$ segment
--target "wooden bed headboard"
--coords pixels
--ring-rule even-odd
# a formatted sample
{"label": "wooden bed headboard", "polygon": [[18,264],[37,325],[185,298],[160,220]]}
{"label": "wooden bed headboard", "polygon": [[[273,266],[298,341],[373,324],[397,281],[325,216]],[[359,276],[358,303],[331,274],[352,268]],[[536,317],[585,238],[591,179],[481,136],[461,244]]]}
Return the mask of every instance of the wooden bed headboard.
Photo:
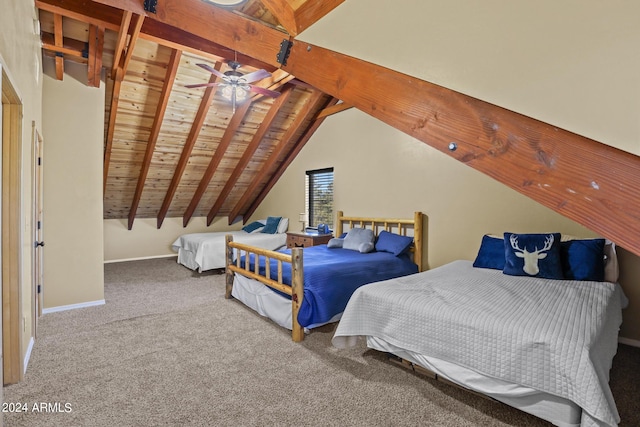
{"label": "wooden bed headboard", "polygon": [[371,229],[376,237],[382,230],[406,236],[407,235],[414,237],[414,242],[410,250],[413,252],[414,260],[418,267],[418,271],[423,271],[423,212],[415,212],[413,219],[378,218],[372,217],[354,217],[344,216],[343,211],[338,211],[335,227],[335,236],[339,237],[345,232],[353,228],[364,228]]}

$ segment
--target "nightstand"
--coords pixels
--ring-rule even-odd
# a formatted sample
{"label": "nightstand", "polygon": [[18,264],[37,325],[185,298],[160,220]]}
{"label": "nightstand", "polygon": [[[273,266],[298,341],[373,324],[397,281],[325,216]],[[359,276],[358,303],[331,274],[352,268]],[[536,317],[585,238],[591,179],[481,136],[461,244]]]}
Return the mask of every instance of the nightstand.
{"label": "nightstand", "polygon": [[287,238],[286,242],[287,244],[287,248],[302,247],[308,247],[318,245],[326,244],[333,236],[332,234],[321,234],[310,232],[287,232]]}

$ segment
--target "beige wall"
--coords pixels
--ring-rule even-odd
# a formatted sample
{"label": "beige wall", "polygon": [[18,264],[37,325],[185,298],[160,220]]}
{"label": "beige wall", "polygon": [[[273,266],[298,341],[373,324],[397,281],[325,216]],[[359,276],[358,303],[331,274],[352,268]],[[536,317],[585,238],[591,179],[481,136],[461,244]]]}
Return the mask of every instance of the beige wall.
{"label": "beige wall", "polygon": [[98,89],[86,86],[86,66],[65,62],[65,75],[63,81],[58,81],[46,74],[52,74],[53,62],[48,60],[45,64],[43,99],[44,176],[44,239],[46,243],[44,255],[44,309],[104,300],[103,255],[103,236],[102,181],[105,84]]}
{"label": "beige wall", "polygon": [[[569,1],[558,3],[550,0],[528,4],[504,0],[449,2],[410,0],[392,2],[349,0],[301,35],[300,39],[407,73],[525,114],[636,154],[640,154],[640,55],[634,54],[640,42],[640,31],[635,18],[640,15],[640,2]],[[594,233],[418,141],[356,111],[350,110],[328,119],[295,160],[256,212],[257,217],[275,213],[293,217],[304,208],[304,170],[331,166],[335,168],[335,207],[348,214],[410,217],[413,210],[422,210],[428,216],[427,265],[432,268],[458,258],[474,259],[483,233],[559,231],[568,234],[590,236]],[[621,336],[640,341],[640,263],[639,258],[621,249],[621,282],[631,300],[629,308],[625,310]]]}
{"label": "beige wall", "polygon": [[32,316],[31,303],[33,297],[31,289],[32,283],[32,205],[31,192],[32,181],[31,177],[32,151],[32,121],[39,130],[42,125],[42,79],[40,43],[38,28],[36,24],[37,15],[33,2],[25,1],[3,2],[0,17],[0,62],[8,74],[11,82],[21,99],[23,107],[22,134],[22,186],[21,209],[23,214],[21,219],[22,241],[21,258],[22,266],[21,271],[22,287],[21,291],[22,313],[25,324],[22,346],[22,355],[26,353],[30,339],[33,335],[31,321]]}
{"label": "beige wall", "polygon": [[521,113],[636,154],[640,154],[640,127],[638,123],[640,108],[640,55],[636,52],[640,41],[640,31],[637,24],[640,13],[640,2],[621,0],[603,2],[599,0],[543,0],[532,2],[501,0],[462,0],[451,2],[428,0],[400,0],[391,2],[379,0],[348,0],[300,35],[299,39],[400,71]]}
{"label": "beige wall", "polygon": [[207,227],[205,217],[193,217],[186,228],[182,226],[182,218],[166,218],[161,228],[157,229],[157,218],[147,219],[136,219],[131,231],[127,229],[128,219],[114,220],[104,220],[104,262],[110,262],[152,257],[175,256],[178,254],[172,250],[171,245],[180,235],[190,233],[236,230],[240,229],[243,224],[239,223],[229,226],[226,217],[217,217],[211,225]]}

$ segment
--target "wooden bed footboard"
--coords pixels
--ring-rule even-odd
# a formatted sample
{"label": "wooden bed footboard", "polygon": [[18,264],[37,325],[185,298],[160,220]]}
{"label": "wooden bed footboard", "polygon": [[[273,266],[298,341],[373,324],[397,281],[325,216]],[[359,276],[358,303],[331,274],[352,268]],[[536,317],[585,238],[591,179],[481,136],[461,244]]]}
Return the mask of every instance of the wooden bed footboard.
{"label": "wooden bed footboard", "polygon": [[[303,248],[292,248],[291,255],[234,242],[232,235],[226,235],[226,285],[225,298],[230,299],[233,285],[234,272],[258,281],[272,288],[291,296],[292,304],[292,338],[295,343],[304,340],[304,329],[297,321],[299,309],[302,302],[304,286],[303,263]],[[283,263],[291,263],[292,279],[291,286],[284,284],[282,276]],[[254,269],[252,270],[249,262],[245,262],[241,267],[241,259],[244,255],[248,261],[250,255],[254,255]],[[271,262],[277,262],[277,277],[271,277]],[[265,260],[265,272],[263,276],[259,272],[259,266],[261,258]],[[234,261],[234,248],[238,252]]]}

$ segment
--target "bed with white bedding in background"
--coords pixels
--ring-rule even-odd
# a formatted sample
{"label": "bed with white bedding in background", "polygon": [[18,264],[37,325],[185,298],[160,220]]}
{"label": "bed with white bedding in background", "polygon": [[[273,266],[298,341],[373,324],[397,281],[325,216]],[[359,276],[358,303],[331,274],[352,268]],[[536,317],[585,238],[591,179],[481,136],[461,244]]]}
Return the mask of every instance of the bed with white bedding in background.
{"label": "bed with white bedding in background", "polygon": [[[215,269],[225,268],[226,259],[225,244],[225,236],[231,234],[235,241],[270,250],[276,250],[286,245],[286,232],[288,228],[288,218],[275,217],[271,217],[264,220],[258,220],[246,225],[242,230],[230,231],[183,234],[172,243],[172,249],[178,253],[177,262],[193,270],[200,272]],[[274,230],[269,223],[270,228],[266,230],[275,232],[264,232],[268,221],[271,218],[275,219],[280,218]]]}
{"label": "bed with white bedding in background", "polygon": [[[617,282],[617,261],[609,255],[607,263],[615,265],[616,273],[599,271],[594,277],[590,264],[597,264],[603,257],[603,239],[580,240],[558,249],[563,278],[532,277],[529,273],[503,273],[511,267],[480,265],[513,249],[512,254],[530,255],[536,253],[537,263],[552,257],[549,244],[527,247],[509,234],[496,245],[493,256],[482,248],[475,262],[461,260],[421,273],[367,285],[354,292],[343,314],[332,341],[334,346],[343,348],[355,345],[363,337],[368,347],[397,356],[406,364],[424,368],[432,375],[485,395],[561,426],[616,426],[620,420],[609,385],[609,373],[617,348],[618,332],[627,300]],[[602,240],[589,259],[576,262],[590,245],[594,240]],[[530,272],[540,267],[528,265]],[[616,254],[612,244],[609,254]],[[579,266],[572,270],[571,263]]]}

